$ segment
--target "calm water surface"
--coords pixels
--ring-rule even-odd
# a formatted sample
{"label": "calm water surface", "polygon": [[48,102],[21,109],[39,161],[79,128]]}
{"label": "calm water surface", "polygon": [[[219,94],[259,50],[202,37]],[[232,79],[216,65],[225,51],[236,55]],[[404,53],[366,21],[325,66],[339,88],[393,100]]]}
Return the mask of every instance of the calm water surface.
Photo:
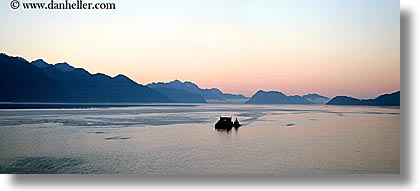
{"label": "calm water surface", "polygon": [[[287,105],[270,106],[230,105],[209,105],[192,106],[147,106],[120,108],[0,110],[0,173],[103,173],[166,174],[310,174],[333,173],[400,173],[400,108],[332,106],[309,106]],[[220,115],[233,115],[244,125],[236,131],[224,132],[214,131],[214,124]]]}

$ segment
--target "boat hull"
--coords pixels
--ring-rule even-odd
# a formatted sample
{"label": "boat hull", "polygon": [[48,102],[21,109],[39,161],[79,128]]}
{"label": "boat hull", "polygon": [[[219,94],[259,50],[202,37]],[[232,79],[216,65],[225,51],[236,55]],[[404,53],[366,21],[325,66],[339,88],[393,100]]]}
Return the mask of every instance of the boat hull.
{"label": "boat hull", "polygon": [[215,129],[224,129],[229,130],[233,128],[233,123],[231,122],[226,122],[218,121],[215,125]]}

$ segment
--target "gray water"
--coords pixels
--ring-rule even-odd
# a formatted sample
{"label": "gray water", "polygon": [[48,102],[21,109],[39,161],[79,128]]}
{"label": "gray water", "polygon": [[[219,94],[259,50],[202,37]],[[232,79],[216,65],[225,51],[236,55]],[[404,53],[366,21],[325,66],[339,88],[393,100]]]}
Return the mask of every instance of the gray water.
{"label": "gray water", "polygon": [[[182,105],[172,106],[145,106],[121,108],[57,109],[0,110],[0,173],[79,173],[156,174],[312,174],[335,173],[400,173],[400,108],[332,106],[264,105],[260,106],[240,105],[217,105],[208,104],[195,106]],[[229,132],[214,130],[214,124],[220,115],[228,115],[238,119],[245,126]]]}

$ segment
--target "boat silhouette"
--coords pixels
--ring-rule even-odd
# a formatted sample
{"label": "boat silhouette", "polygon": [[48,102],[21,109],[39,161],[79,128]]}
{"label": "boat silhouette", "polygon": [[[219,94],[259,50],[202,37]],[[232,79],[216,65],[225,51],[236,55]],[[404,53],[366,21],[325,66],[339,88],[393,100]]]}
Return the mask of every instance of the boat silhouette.
{"label": "boat silhouette", "polygon": [[230,116],[220,116],[219,120],[216,122],[215,127],[216,130],[228,130],[228,131],[232,129],[233,127],[238,128],[241,126],[237,118],[236,118],[235,122],[232,122],[232,117]]}
{"label": "boat silhouette", "polygon": [[236,118],[233,124],[233,127],[238,128],[241,126],[241,125],[238,120],[237,118]]}

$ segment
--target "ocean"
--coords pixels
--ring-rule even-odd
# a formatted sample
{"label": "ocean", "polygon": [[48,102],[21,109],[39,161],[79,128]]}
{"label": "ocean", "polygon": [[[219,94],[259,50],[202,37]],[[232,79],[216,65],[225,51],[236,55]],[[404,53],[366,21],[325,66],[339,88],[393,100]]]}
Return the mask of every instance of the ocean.
{"label": "ocean", "polygon": [[[214,174],[364,174],[398,174],[400,170],[400,107],[337,106],[313,105],[275,105],[203,104],[201,105],[145,105],[121,107],[108,106],[104,107],[33,109],[0,109],[0,173],[27,174],[161,174],[167,175]],[[226,131],[216,131],[213,126],[221,115],[236,117],[243,126],[236,130]]]}

